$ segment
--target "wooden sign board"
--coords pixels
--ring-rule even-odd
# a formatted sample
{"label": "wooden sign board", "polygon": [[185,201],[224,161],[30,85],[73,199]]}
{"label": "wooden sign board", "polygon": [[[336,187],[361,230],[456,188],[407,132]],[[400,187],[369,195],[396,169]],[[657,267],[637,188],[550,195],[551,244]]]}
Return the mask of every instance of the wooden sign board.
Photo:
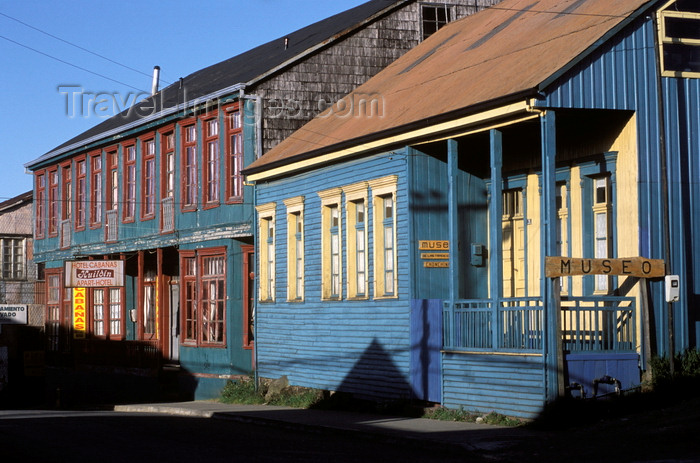
{"label": "wooden sign board", "polygon": [[613,275],[630,276],[642,278],[650,278],[663,277],[665,274],[665,264],[663,260],[659,259],[647,259],[642,257],[620,258],[596,259],[574,258],[558,256],[547,256],[545,259],[545,276],[548,278],[571,276],[594,275]]}

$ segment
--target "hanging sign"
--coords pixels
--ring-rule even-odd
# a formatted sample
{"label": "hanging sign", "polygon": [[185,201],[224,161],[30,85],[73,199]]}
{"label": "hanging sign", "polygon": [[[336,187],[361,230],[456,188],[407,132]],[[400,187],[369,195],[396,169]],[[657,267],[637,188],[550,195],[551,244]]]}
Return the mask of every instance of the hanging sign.
{"label": "hanging sign", "polygon": [[0,304],[0,324],[21,324],[26,325],[28,318],[28,305],[6,304]]}
{"label": "hanging sign", "polygon": [[653,278],[665,276],[665,265],[662,259],[647,259],[642,257],[620,258],[596,259],[575,258],[556,256],[546,256],[545,261],[545,276],[548,278],[589,275],[609,275],[630,276],[642,278]]}
{"label": "hanging sign", "polygon": [[83,261],[65,261],[65,287],[81,288],[94,287],[111,287],[124,286],[124,260],[88,260]]}
{"label": "hanging sign", "polygon": [[73,288],[73,339],[85,339],[87,328],[87,315],[86,302],[87,304],[86,295],[87,291],[86,288]]}

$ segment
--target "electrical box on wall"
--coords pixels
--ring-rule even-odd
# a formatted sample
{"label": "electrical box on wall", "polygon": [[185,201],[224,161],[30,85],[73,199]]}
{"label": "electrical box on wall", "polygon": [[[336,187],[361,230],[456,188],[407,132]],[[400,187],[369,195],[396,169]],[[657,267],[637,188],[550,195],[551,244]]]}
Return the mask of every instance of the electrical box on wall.
{"label": "electrical box on wall", "polygon": [[666,302],[678,302],[680,299],[680,280],[678,275],[665,275],[665,288]]}
{"label": "electrical box on wall", "polygon": [[485,248],[482,244],[471,243],[471,253],[470,262],[472,266],[480,267],[484,265],[484,260]]}

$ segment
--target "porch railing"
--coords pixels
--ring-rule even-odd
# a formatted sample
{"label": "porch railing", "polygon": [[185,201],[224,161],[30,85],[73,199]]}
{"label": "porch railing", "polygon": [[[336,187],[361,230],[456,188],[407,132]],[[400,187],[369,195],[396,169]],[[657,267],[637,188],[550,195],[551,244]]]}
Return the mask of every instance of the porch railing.
{"label": "porch railing", "polygon": [[[450,301],[445,301],[443,307],[443,345],[445,349],[454,350],[525,352],[540,352],[544,346],[544,315],[543,304],[540,298],[524,297],[493,300],[457,300],[451,310]],[[571,352],[635,351],[636,345],[635,298],[592,296],[577,298],[563,298],[561,305],[561,331],[563,350]]]}

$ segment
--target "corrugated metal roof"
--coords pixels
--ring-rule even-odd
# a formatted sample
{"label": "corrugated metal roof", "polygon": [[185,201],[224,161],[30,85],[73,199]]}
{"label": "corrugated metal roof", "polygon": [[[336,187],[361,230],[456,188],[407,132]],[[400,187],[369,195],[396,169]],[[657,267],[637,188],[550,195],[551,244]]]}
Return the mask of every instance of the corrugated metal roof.
{"label": "corrugated metal roof", "polygon": [[[352,114],[347,108],[340,113],[325,112],[307,124],[245,169],[246,174],[257,173],[297,160],[331,152],[361,141],[381,138],[419,124],[427,125],[448,115],[466,114],[491,103],[506,101],[509,96],[535,95],[541,85],[585,56],[606,37],[654,2],[649,0],[505,0],[495,6],[446,26],[350,94],[345,100],[348,105],[355,105]],[[384,108],[382,116],[364,114],[358,102],[376,98]]]}
{"label": "corrugated metal roof", "polygon": [[[407,3],[412,0],[372,0],[257,47],[234,57],[195,72],[163,89],[155,95],[114,116],[60,145],[44,155],[25,165],[28,167],[61,153],[80,146],[81,143],[93,141],[102,135],[112,133],[145,121],[144,114],[150,115],[155,114],[154,108],[177,108],[185,97],[187,101],[197,101],[216,92],[236,85],[254,82],[259,78],[282,66],[306,55],[308,51],[345,35],[383,12]],[[285,47],[285,37],[288,41]]]}

